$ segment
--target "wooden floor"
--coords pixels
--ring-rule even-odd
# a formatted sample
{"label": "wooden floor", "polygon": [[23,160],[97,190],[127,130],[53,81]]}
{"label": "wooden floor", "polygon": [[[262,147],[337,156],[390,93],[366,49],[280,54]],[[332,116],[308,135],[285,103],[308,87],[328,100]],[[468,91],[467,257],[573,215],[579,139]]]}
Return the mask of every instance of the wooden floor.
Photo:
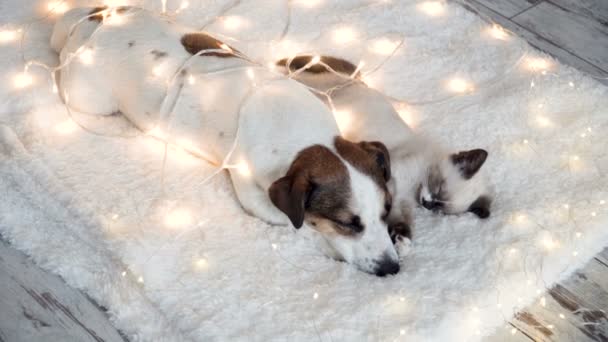
{"label": "wooden floor", "polygon": [[[524,38],[532,45],[552,55],[564,63],[572,66],[608,85],[608,0],[457,0],[486,20],[500,25]],[[558,284],[542,295],[544,302],[539,301],[518,314],[508,323],[486,341],[608,341],[608,249],[606,249],[568,279]]]}
{"label": "wooden floor", "polygon": [[469,9],[489,21],[498,24],[524,38],[532,45],[554,56],[564,63],[572,66],[586,73],[604,84],[608,84],[608,0],[454,0],[464,4]]}
{"label": "wooden floor", "polygon": [[[109,322],[104,311],[79,292],[68,287],[61,279],[38,268],[21,253],[11,248],[0,239],[0,342],[27,341],[120,341],[126,340]],[[526,39],[531,44],[608,85],[608,0],[453,0],[463,3],[469,9],[489,21],[495,22]],[[568,279],[556,285],[543,295],[544,301],[536,303],[518,314],[507,324],[496,331],[487,341],[514,341],[518,342],[541,341],[608,341],[608,248]]]}

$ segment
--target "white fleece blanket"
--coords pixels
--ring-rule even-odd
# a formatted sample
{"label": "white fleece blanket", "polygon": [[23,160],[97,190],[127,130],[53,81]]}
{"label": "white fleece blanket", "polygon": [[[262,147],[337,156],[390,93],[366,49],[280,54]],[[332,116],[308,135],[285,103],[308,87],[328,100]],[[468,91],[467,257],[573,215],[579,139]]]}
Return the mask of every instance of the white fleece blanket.
{"label": "white fleece blanket", "polygon": [[[219,341],[224,340],[279,341],[426,340],[475,341],[490,333],[519,309],[533,301],[539,293],[577,268],[608,244],[608,204],[608,183],[605,176],[608,171],[608,92],[605,86],[540,54],[517,37],[488,33],[488,25],[455,3],[422,4],[417,1],[291,1],[292,13],[285,40],[279,42],[287,20],[287,0],[191,1],[176,19],[198,28],[226,9],[225,18],[209,23],[207,30],[236,38],[231,44],[259,61],[267,62],[294,52],[318,52],[364,61],[367,72],[387,58],[380,54],[403,38],[404,44],[368,81],[392,96],[410,102],[409,115],[418,131],[432,136],[454,149],[485,147],[491,154],[484,169],[491,175],[497,194],[490,219],[481,221],[470,215],[447,217],[416,210],[413,251],[395,277],[377,278],[320,255],[306,232],[270,226],[242,212],[224,172],[203,185],[201,181],[215,170],[209,164],[171,148],[163,174],[163,145],[137,131],[119,116],[96,119],[76,114],[75,119],[92,133],[70,122],[44,71],[32,67],[33,85],[17,90],[12,81],[24,66],[18,42],[0,39],[0,233],[44,268],[53,271],[109,309],[112,321],[133,340]],[[25,58],[56,64],[57,58],[48,45],[54,16],[30,24],[24,42]],[[0,2],[0,30],[8,30],[42,16],[46,1],[7,0]],[[454,96],[447,81],[456,76],[472,82],[473,92],[465,96]],[[161,0],[138,2],[149,8],[160,9]],[[529,63],[534,57],[545,58],[548,64]],[[180,1],[168,1],[169,11],[179,7]]]}

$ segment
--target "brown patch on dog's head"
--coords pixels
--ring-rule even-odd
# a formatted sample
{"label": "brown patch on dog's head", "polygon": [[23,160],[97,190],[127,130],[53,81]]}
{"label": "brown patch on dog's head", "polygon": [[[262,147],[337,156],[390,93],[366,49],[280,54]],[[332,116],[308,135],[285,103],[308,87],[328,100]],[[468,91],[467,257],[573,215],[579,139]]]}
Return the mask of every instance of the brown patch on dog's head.
{"label": "brown patch on dog's head", "polygon": [[[338,73],[344,74],[349,76],[355,73],[357,67],[350,62],[339,58],[328,56],[322,56],[320,60],[323,64],[319,63],[311,66],[305,70],[305,72],[314,73],[320,73],[331,72],[325,65],[326,65],[334,71]],[[309,55],[304,55],[293,58],[289,64],[289,70],[292,72],[303,68],[312,61],[313,56]],[[285,58],[275,63],[279,66],[287,67],[289,59]],[[359,76],[359,72],[354,76]]]}
{"label": "brown patch on dog's head", "polygon": [[193,55],[206,50],[223,50],[221,51],[217,51],[201,54],[201,56],[212,56],[225,58],[234,57],[238,57],[230,51],[222,49],[222,46],[228,46],[233,52],[239,52],[239,51],[217,39],[204,33],[187,33],[181,37],[181,43],[187,52]]}
{"label": "brown patch on dog's head", "polygon": [[[104,17],[108,17],[112,14],[104,15],[107,13],[103,12],[108,9],[108,6],[100,6],[92,9],[88,14],[89,15],[88,20],[91,21],[102,22],[104,19]],[[116,8],[116,13],[121,14],[133,7],[129,6],[121,6]]]}
{"label": "brown patch on dog's head", "polygon": [[269,190],[269,195],[274,205],[288,216],[294,227],[300,228],[304,221],[305,213],[330,219],[344,218],[344,213],[347,209],[350,194],[349,177],[346,167],[340,159],[326,147],[315,145],[301,151],[291,165],[286,175],[273,183]]}
{"label": "brown patch on dog's head", "polygon": [[334,144],[339,154],[346,160],[361,172],[373,178],[380,187],[385,188],[385,184],[391,178],[390,159],[389,153],[385,145],[379,142],[367,142],[353,143],[341,137],[335,137]]}

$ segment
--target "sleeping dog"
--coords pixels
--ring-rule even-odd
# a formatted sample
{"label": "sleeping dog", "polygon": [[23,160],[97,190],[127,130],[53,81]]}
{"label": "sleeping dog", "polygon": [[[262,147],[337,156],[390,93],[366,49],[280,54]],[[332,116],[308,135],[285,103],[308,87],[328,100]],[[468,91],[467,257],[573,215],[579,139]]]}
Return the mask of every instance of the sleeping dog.
{"label": "sleeping dog", "polygon": [[[104,115],[119,111],[141,130],[147,131],[161,125],[169,136],[184,138],[220,162],[230,153],[230,162],[246,162],[250,171],[246,174],[230,168],[230,175],[238,200],[247,212],[272,224],[289,225],[299,228],[305,224],[319,233],[322,246],[330,256],[347,261],[366,272],[382,276],[399,272],[398,255],[390,237],[386,221],[391,209],[392,199],[386,184],[392,175],[387,147],[377,142],[353,143],[340,137],[339,129],[332,114],[323,103],[299,83],[256,66],[235,53],[235,49],[209,35],[180,26],[139,8],[122,7],[117,9],[81,8],[69,11],[56,23],[50,44],[60,55],[61,61],[72,60],[59,74],[59,89],[74,110],[91,114]],[[161,108],[167,87],[174,76],[180,92],[170,116],[161,117]],[[252,86],[251,73],[255,75],[256,86]],[[186,60],[190,61],[185,68],[180,67]],[[197,56],[202,51],[210,52]]]}
{"label": "sleeping dog", "polygon": [[[414,133],[401,118],[387,98],[378,91],[367,86],[361,79],[356,66],[345,60],[327,56],[321,57],[319,64],[311,65],[312,56],[298,56],[294,58],[280,60],[277,64],[286,75],[298,70],[302,72],[293,74],[293,78],[314,89],[325,92],[333,88],[330,96],[337,113],[346,112],[351,116],[346,124],[338,122],[343,137],[355,141],[372,139],[380,141],[386,145],[392,158],[392,179],[389,186],[393,195],[393,209],[388,220],[392,238],[399,240],[401,236],[410,238],[411,218],[411,209],[416,203],[427,209],[448,214],[471,212],[481,218],[486,218],[490,215],[491,193],[483,175],[477,174],[489,154],[484,149],[476,149],[458,152],[447,152],[436,144]],[[329,102],[325,96],[319,96],[322,100]]]}

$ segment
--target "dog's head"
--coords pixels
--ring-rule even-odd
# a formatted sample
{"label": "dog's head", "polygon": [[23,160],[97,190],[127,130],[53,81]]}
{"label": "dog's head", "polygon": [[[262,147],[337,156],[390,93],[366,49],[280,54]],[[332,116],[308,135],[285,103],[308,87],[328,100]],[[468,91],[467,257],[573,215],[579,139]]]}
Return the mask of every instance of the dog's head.
{"label": "dog's head", "polygon": [[491,197],[484,176],[477,174],[489,154],[483,149],[474,149],[444,156],[431,165],[418,189],[417,199],[424,208],[449,214],[455,214],[467,212],[471,212],[481,218],[487,218],[490,214]]}
{"label": "dog's head", "polygon": [[305,223],[320,233],[334,251],[333,256],[357,266],[360,270],[382,276],[399,272],[398,257],[389,235],[386,220],[391,209],[391,196],[385,184],[390,178],[390,159],[386,147],[378,142],[367,142],[355,143],[336,137],[334,142],[336,154],[326,147],[315,145],[300,152],[291,165],[286,175],[273,183],[269,189],[269,195],[274,205],[288,216],[294,227],[299,228]]}

